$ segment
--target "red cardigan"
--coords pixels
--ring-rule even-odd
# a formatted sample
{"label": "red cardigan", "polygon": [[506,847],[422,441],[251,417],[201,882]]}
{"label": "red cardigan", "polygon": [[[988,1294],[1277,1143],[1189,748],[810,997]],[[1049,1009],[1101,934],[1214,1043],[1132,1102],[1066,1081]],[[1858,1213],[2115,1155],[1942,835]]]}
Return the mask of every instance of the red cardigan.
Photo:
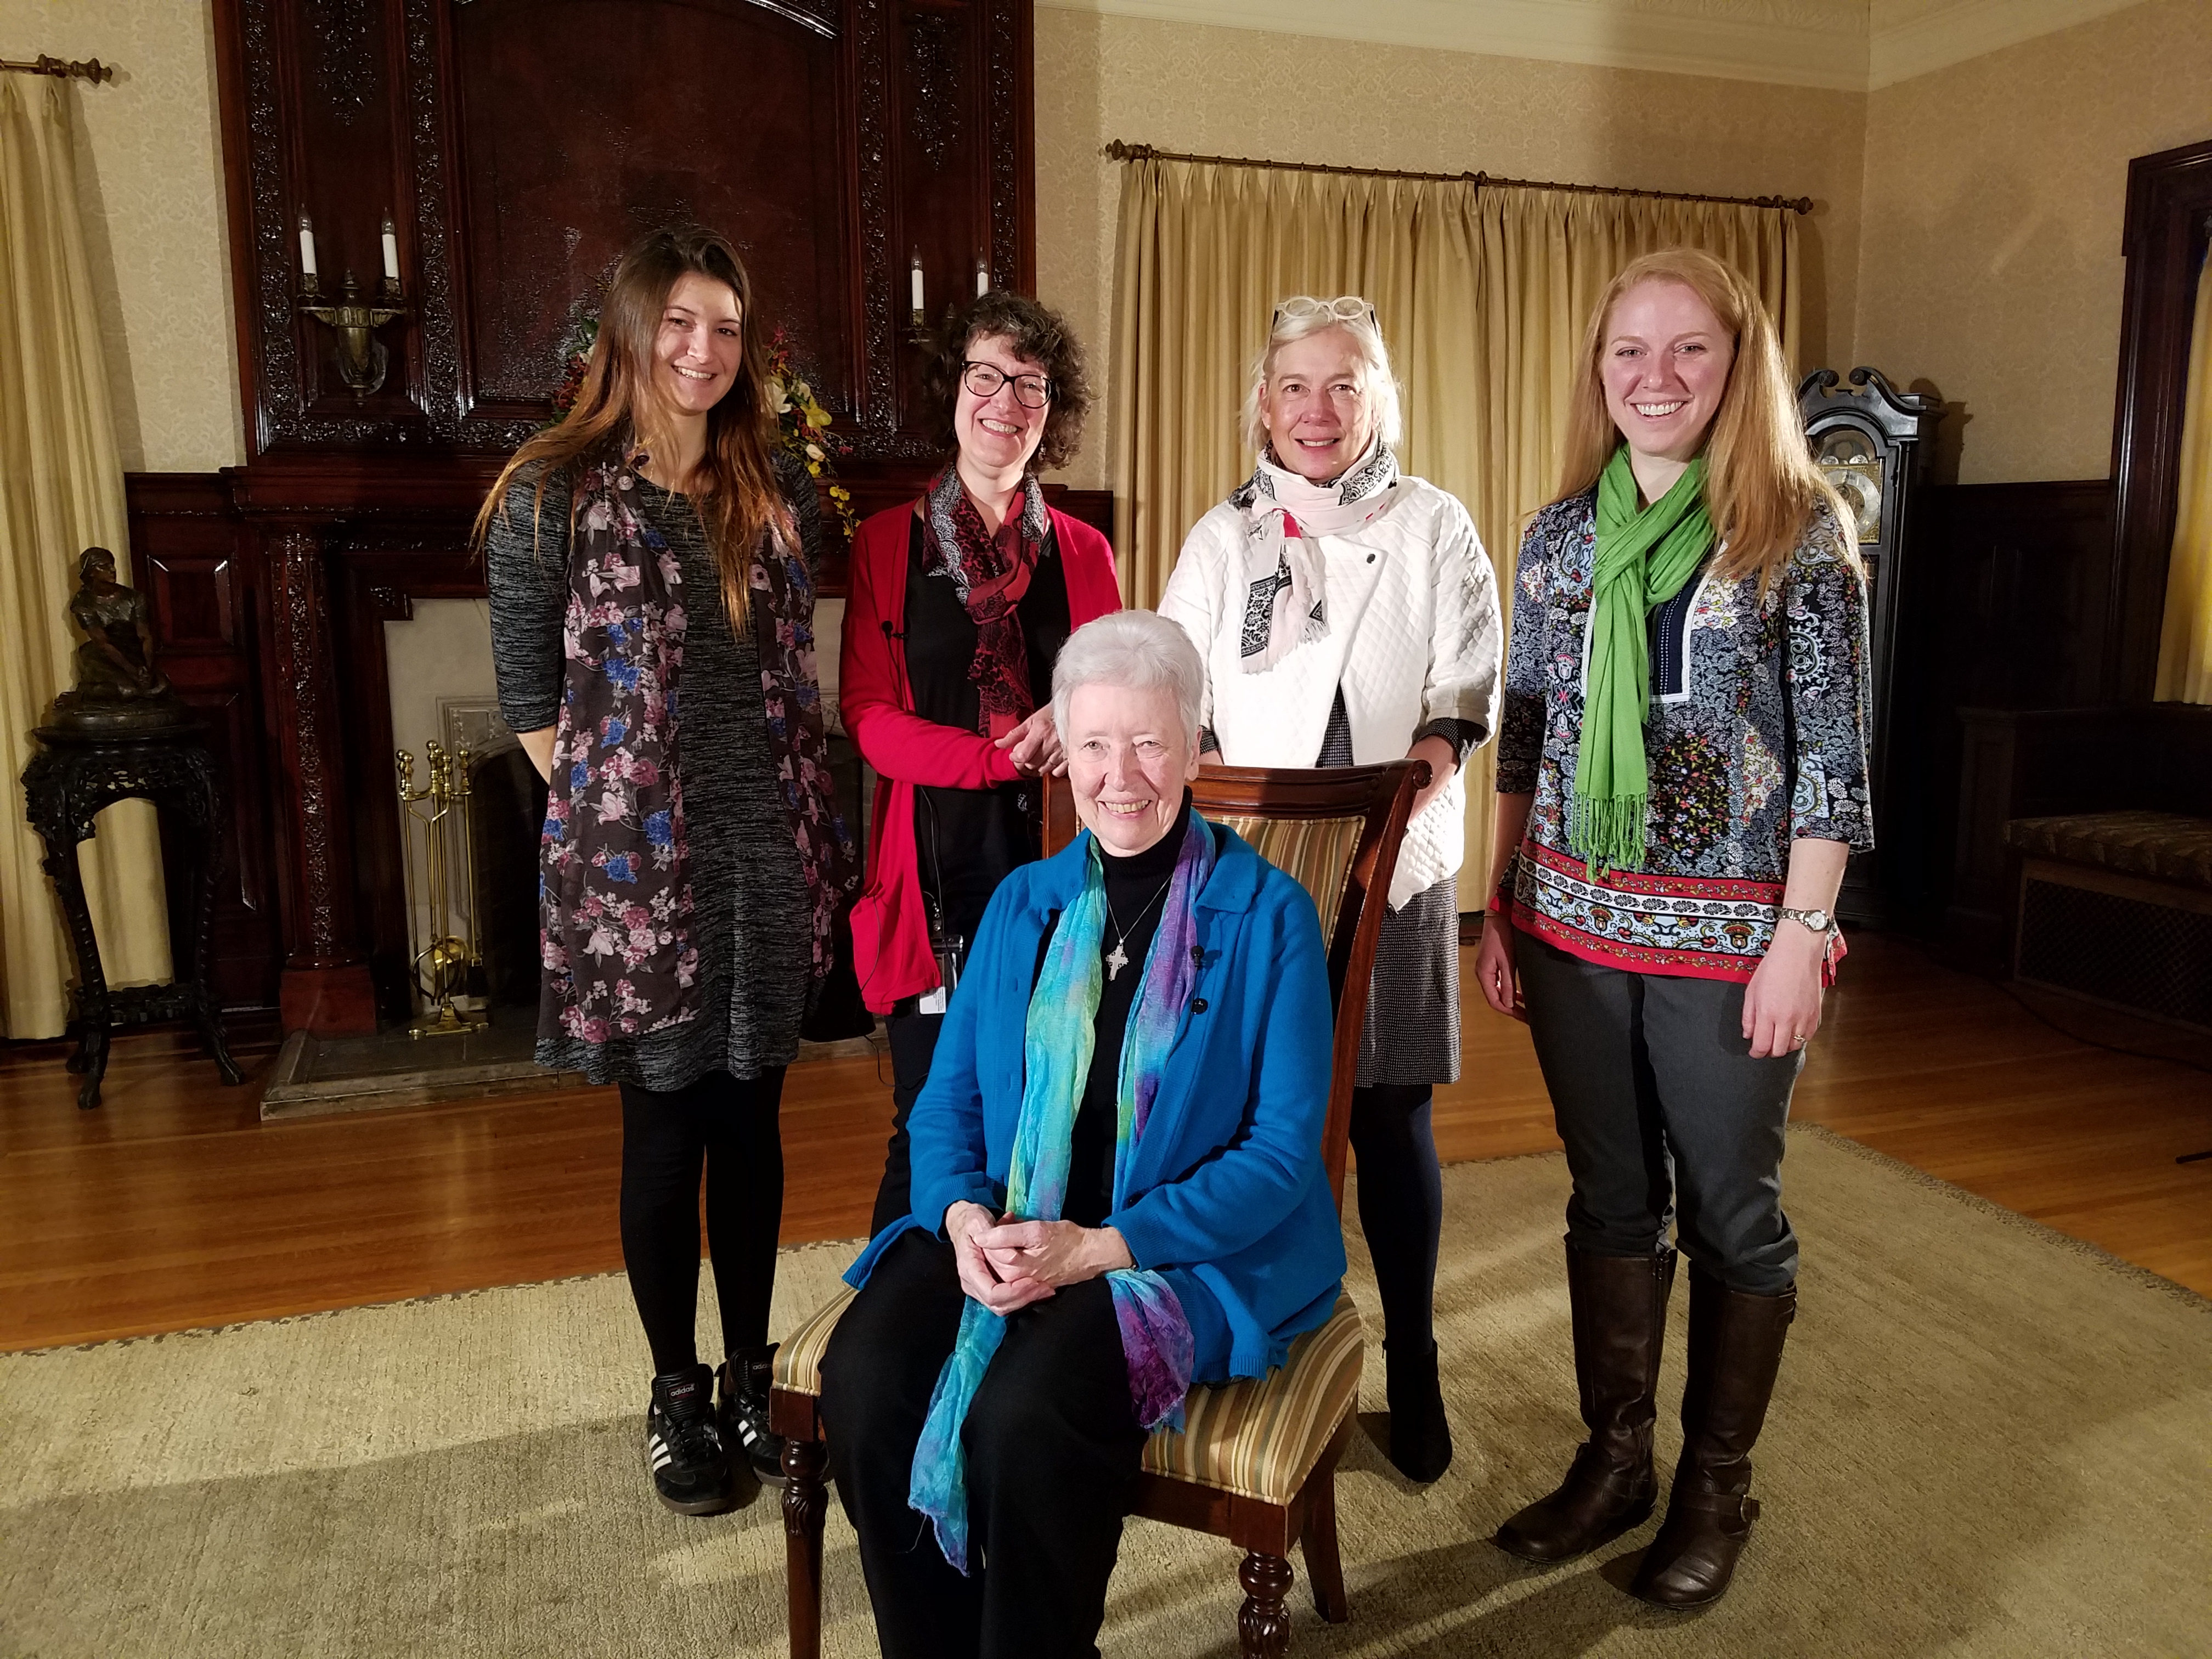
{"label": "red cardigan", "polygon": [[[855,968],[866,1007],[887,1014],[898,1000],[930,991],[939,983],[920,888],[914,830],[915,785],[980,789],[1014,781],[1018,775],[1006,752],[979,733],[935,723],[914,714],[902,640],[913,502],[872,515],[860,526],[854,539],[840,657],[839,701],[844,728],[879,780],[872,817],[866,884],[851,909]],[[1053,508],[1050,514],[1068,593],[1070,629],[1121,606],[1111,546],[1097,530]]]}

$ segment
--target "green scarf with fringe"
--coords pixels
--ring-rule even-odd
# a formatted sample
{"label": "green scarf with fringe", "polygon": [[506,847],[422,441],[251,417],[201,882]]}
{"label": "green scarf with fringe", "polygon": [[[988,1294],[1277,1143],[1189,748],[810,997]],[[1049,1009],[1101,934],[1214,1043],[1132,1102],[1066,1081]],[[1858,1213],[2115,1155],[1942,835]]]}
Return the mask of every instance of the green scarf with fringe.
{"label": "green scarf with fringe", "polygon": [[1717,536],[1703,494],[1707,463],[1697,458],[1663,498],[1640,510],[1627,446],[1621,445],[1598,480],[1590,649],[1569,832],[1569,844],[1594,876],[1642,867],[1645,854],[1645,813],[1650,784],[1644,732],[1650,698],[1649,613],[1674,596],[1705,560]]}

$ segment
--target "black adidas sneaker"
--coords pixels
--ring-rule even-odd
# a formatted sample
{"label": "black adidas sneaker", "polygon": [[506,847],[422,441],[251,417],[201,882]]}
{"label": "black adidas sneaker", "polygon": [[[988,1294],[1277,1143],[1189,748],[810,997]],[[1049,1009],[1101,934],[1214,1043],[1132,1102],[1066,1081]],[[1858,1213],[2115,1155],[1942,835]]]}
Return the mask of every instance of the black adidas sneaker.
{"label": "black adidas sneaker", "polygon": [[646,1458],[659,1501],[671,1510],[687,1515],[714,1515],[732,1508],[733,1498],[728,1459],[718,1426],[713,1398],[713,1375],[703,1364],[653,1377],[645,1445]]}
{"label": "black adidas sneaker", "polygon": [[769,1431],[769,1402],[775,1344],[764,1347],[740,1350],[720,1367],[719,1413],[724,1441],[734,1455],[741,1455],[761,1481],[781,1486],[784,1481],[781,1462],[786,1438]]}

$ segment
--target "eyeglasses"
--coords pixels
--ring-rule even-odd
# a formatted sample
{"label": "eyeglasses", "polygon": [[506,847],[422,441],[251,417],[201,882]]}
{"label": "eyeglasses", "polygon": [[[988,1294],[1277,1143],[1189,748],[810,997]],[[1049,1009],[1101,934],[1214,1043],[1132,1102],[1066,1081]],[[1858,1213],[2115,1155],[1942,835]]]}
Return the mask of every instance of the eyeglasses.
{"label": "eyeglasses", "polygon": [[1017,401],[1024,407],[1034,410],[1045,408],[1053,398],[1054,386],[1048,377],[1035,374],[1010,375],[992,364],[966,360],[962,366],[962,382],[968,391],[981,398],[989,399],[1011,380]]}
{"label": "eyeglasses", "polygon": [[1364,319],[1370,328],[1376,327],[1376,314],[1371,303],[1358,295],[1345,295],[1326,300],[1301,295],[1285,301],[1275,307],[1271,331],[1288,319],[1300,319],[1324,315],[1338,322],[1354,322]]}

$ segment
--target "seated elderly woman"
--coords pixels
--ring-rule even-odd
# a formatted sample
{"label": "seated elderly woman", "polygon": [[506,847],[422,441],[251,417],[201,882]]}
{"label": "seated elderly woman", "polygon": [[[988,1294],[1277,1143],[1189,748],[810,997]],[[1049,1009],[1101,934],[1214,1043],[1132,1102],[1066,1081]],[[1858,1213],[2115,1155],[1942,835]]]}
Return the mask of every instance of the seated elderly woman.
{"label": "seated elderly woman", "polygon": [[1322,1156],[1333,1032],[1323,943],[1311,899],[1235,834],[1192,811],[1203,665],[1181,629],[1148,611],[1120,611],[1091,621],[1071,635],[1054,666],[1052,702],[1083,835],[1055,857],[1014,869],[992,898],[911,1118],[913,1212],[880,1231],[847,1275],[861,1287],[823,1360],[822,1414],[839,1496],[856,1530],[884,1655],[1091,1655],[1146,1432],[1179,1417],[1188,1387],[1264,1373],[1333,1310],[1346,1261]]}

